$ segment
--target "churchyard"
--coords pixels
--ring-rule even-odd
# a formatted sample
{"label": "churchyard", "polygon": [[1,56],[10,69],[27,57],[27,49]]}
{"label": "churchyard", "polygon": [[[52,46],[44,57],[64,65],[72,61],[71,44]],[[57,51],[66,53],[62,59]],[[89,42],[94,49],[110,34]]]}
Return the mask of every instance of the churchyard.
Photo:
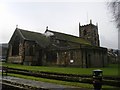
{"label": "churchyard", "polygon": [[109,66],[102,68],[81,68],[73,67],[75,68],[71,67],[59,67],[53,66],[55,67],[43,66],[28,66],[17,64],[15,64],[3,63],[2,66],[7,66],[8,68],[8,76],[10,76],[22,78],[26,79],[39,81],[53,83],[63,85],[79,87],[86,88],[90,89],[93,88],[92,81],[92,71],[96,69],[100,69],[103,70],[103,81],[104,85],[102,86],[103,90],[111,90],[117,88],[119,83],[120,83],[119,81],[120,77],[118,75],[118,65],[116,64],[110,64]]}

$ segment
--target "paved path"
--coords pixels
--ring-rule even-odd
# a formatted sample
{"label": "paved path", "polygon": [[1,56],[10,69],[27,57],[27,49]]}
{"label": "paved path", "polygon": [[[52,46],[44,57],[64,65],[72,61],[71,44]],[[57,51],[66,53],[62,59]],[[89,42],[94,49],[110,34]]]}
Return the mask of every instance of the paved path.
{"label": "paved path", "polygon": [[3,80],[10,81],[11,82],[20,83],[26,85],[35,87],[40,88],[54,90],[88,90],[90,89],[85,89],[77,87],[69,86],[61,85],[50,83],[38,81],[25,79],[21,78],[13,77],[8,76],[6,77],[4,76]]}

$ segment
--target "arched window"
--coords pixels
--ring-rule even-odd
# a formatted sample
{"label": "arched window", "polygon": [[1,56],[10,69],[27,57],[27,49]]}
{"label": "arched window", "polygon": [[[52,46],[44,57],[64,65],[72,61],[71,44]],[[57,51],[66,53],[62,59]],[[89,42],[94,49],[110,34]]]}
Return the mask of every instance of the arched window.
{"label": "arched window", "polygon": [[16,36],[12,46],[12,56],[16,56],[19,55],[19,48],[20,38],[17,36]]}

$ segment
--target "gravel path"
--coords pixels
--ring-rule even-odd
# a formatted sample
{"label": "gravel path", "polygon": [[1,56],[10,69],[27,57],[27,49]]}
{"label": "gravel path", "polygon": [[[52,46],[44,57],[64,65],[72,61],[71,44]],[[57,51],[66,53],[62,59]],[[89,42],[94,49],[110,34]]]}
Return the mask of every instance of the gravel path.
{"label": "gravel path", "polygon": [[14,77],[6,76],[8,77],[4,76],[3,79],[3,80],[17,83],[23,84],[29,86],[33,86],[34,87],[46,89],[55,90],[88,90],[90,89],[85,89],[77,87],[69,86],[61,85],[50,83],[38,81],[25,79],[21,78]]}

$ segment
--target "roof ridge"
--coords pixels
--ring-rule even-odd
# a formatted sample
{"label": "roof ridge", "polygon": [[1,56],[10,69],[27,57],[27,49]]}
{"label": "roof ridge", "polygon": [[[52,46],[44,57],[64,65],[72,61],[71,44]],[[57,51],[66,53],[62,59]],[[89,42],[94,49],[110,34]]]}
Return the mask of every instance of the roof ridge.
{"label": "roof ridge", "polygon": [[33,31],[25,30],[26,29],[21,29],[19,28],[20,31],[25,31],[33,33],[43,34],[42,33]]}
{"label": "roof ridge", "polygon": [[[82,37],[80,37],[73,35],[60,32],[49,30],[45,30],[48,31],[58,33],[70,36],[78,38],[80,38]],[[84,38],[82,38],[82,39],[83,39]]]}
{"label": "roof ridge", "polygon": [[23,31],[31,33],[40,34],[44,36],[44,34],[39,32],[31,31],[18,28],[19,32],[22,36],[25,40],[26,39],[22,32],[20,31]]}
{"label": "roof ridge", "polygon": [[44,32],[48,31],[58,33],[70,36],[77,38],[83,39],[88,42],[90,41],[84,39],[84,38],[73,35],[60,32],[49,30],[47,30]]}
{"label": "roof ridge", "polygon": [[[68,34],[63,33],[50,30],[46,30],[45,32],[49,31],[57,34],[57,33],[63,35],[77,39],[79,39],[83,40],[88,44],[89,44],[91,43],[87,40],[86,40],[83,38],[76,36]],[[67,40],[70,41],[72,40]]]}
{"label": "roof ridge", "polygon": [[16,29],[22,37],[24,39],[26,39],[23,35],[21,31],[21,29],[17,28]]}

